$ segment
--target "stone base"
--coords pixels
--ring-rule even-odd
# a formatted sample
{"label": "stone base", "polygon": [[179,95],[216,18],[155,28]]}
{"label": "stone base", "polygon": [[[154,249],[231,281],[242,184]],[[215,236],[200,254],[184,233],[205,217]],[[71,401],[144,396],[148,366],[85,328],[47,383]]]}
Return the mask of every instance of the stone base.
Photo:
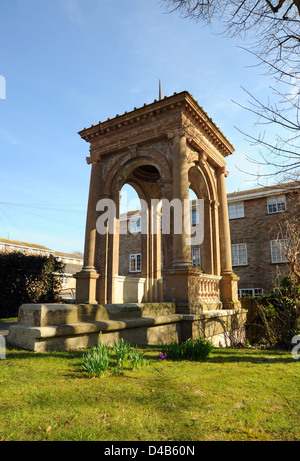
{"label": "stone base", "polygon": [[94,269],[90,268],[85,268],[81,270],[81,271],[74,275],[74,277],[76,280],[76,286],[77,302],[93,304],[97,304],[96,297],[96,285],[99,275]]}
{"label": "stone base", "polygon": [[239,310],[225,310],[207,311],[197,315],[176,313],[176,305],[172,303],[147,303],[143,304],[86,305],[41,304],[29,305],[22,305],[19,310],[18,324],[10,327],[7,340],[12,345],[20,348],[37,352],[58,351],[85,349],[97,344],[101,333],[101,342],[112,344],[122,338],[134,344],[147,345],[153,345],[168,344],[172,341],[181,342],[189,338],[205,338],[210,339],[217,345],[230,345],[233,338],[238,334],[242,339],[245,335],[245,311]]}
{"label": "stone base", "polygon": [[233,273],[227,274],[222,274],[222,278],[220,282],[220,289],[222,302],[225,309],[231,309],[242,308],[238,296],[238,283],[239,277]]}
{"label": "stone base", "polygon": [[191,338],[196,339],[200,338],[205,339],[210,339],[214,345],[219,347],[230,346],[238,344],[244,344],[246,340],[246,332],[245,328],[247,313],[247,311],[240,309],[231,309],[227,310],[206,311],[201,315],[185,315],[181,324],[181,340],[183,341]]}
{"label": "stone base", "polygon": [[[200,314],[207,310],[211,310],[222,309],[223,306],[219,294],[219,285],[221,277],[201,273],[203,272],[192,266],[184,266],[182,267],[175,267],[164,271],[165,284],[164,291],[164,299],[175,303],[178,307],[178,312],[188,314]],[[203,282],[207,284],[215,284],[214,290],[211,286],[207,291],[201,292],[201,287]]]}

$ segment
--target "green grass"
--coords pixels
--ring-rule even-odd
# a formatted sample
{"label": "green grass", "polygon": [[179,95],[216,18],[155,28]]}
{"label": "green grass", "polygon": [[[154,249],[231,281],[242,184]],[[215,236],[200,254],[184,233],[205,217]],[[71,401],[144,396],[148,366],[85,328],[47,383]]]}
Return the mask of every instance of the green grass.
{"label": "green grass", "polygon": [[82,368],[84,352],[56,352],[45,354],[22,351],[8,348],[5,360],[0,360],[0,440],[15,441],[39,441],[43,440],[64,441],[135,441],[262,440],[300,440],[299,397],[300,360],[294,360],[289,352],[268,351],[249,349],[216,349],[206,361],[201,362],[158,360],[159,348],[150,347],[142,349],[149,365],[134,369],[126,366],[119,376],[108,371],[103,377],[90,379]]}
{"label": "green grass", "polygon": [[12,317],[14,318],[0,318],[0,323],[15,322],[17,322],[18,318],[16,317]]}

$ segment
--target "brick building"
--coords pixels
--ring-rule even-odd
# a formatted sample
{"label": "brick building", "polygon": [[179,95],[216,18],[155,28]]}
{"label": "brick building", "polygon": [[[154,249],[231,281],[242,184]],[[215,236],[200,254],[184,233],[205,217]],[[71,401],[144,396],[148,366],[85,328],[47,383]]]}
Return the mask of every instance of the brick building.
{"label": "brick building", "polygon": [[288,261],[285,255],[289,245],[288,235],[280,231],[286,220],[292,219],[295,215],[300,216],[300,184],[294,182],[227,194],[231,234],[232,258],[232,264],[236,274],[240,277],[239,286],[239,295],[256,295],[272,290],[276,282],[288,273],[289,267]]}
{"label": "brick building", "polygon": [[[252,295],[258,295],[273,289],[276,279],[281,277],[288,273],[288,261],[285,256],[285,250],[288,240],[279,235],[279,224],[289,217],[300,213],[300,183],[287,183],[280,185],[236,192],[227,195],[231,237],[232,263],[234,271],[240,278],[238,286],[239,290],[239,296]],[[130,232],[120,235],[119,274],[126,277],[140,277],[141,269],[141,251],[140,218],[138,212],[132,211],[127,214],[128,224],[125,220],[125,216],[121,217],[121,226],[127,225]],[[192,247],[192,256],[193,264],[201,267],[201,247]],[[191,213],[192,224],[196,224],[197,220],[196,213],[192,206]]]}
{"label": "brick building", "polygon": [[83,263],[82,255],[77,254],[54,251],[47,247],[42,245],[8,239],[0,238],[0,253],[16,251],[21,252],[26,255],[37,255],[49,257],[52,255],[65,264],[65,272],[61,278],[62,287],[61,294],[62,299],[75,299],[75,294],[76,282],[74,276],[77,272],[81,270]]}

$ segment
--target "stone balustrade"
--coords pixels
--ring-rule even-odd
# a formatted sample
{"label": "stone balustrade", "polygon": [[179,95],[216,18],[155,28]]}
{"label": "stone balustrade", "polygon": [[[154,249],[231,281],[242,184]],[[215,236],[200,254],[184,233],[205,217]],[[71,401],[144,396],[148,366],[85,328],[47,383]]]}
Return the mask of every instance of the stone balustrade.
{"label": "stone balustrade", "polygon": [[204,302],[216,302],[220,300],[220,292],[219,283],[222,278],[221,276],[218,276],[206,274],[201,274],[199,277],[199,287],[198,285],[199,293],[199,299]]}

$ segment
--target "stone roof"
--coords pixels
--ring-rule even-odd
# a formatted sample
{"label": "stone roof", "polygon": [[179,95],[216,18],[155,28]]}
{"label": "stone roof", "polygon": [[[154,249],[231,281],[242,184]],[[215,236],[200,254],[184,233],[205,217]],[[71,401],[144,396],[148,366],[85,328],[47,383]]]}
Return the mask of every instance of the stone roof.
{"label": "stone roof", "polygon": [[183,91],[170,96],[166,96],[149,104],[145,104],[141,107],[136,107],[131,111],[127,111],[121,115],[117,114],[114,118],[108,118],[105,122],[99,121],[97,125],[92,125],[88,128],[86,127],[78,133],[85,141],[89,142],[122,129],[137,123],[141,123],[141,121],[151,120],[165,111],[176,110],[179,104],[183,110],[189,113],[195,123],[202,127],[206,134],[211,137],[212,141],[216,143],[223,152],[225,156],[233,154],[234,148],[225,135],[188,91]]}

